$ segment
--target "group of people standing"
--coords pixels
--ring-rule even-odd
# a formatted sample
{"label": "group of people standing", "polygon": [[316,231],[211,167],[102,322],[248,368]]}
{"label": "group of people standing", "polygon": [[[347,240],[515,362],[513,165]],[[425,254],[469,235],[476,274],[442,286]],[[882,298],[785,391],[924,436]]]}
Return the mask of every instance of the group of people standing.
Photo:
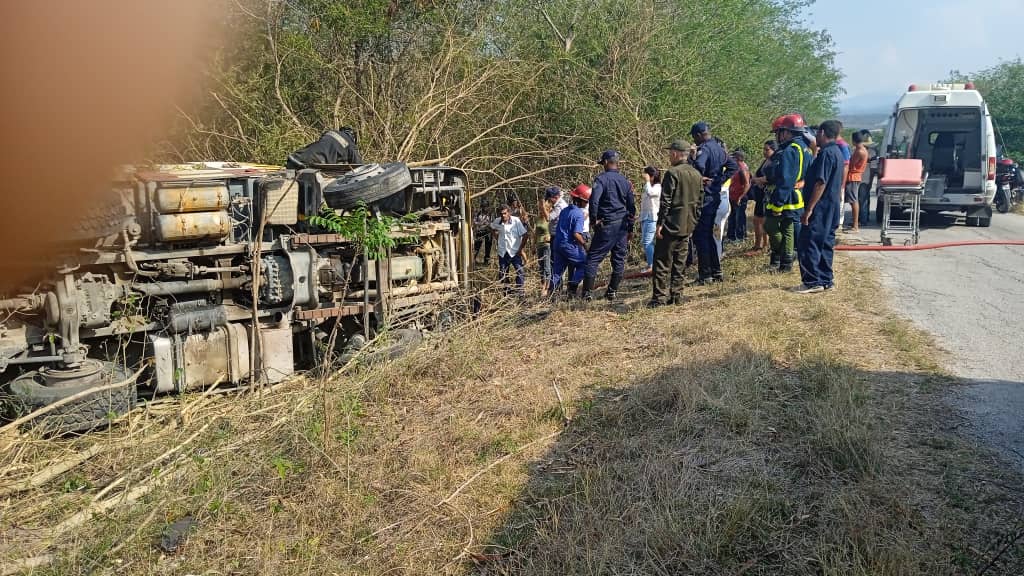
{"label": "group of people standing", "polygon": [[[591,300],[600,264],[610,255],[612,272],[603,297],[615,301],[623,277],[629,241],[639,220],[645,259],[653,279],[651,306],[682,302],[685,269],[696,261],[698,285],[722,282],[722,242],[745,240],[747,201],[753,201],[754,255],[768,249],[770,271],[787,273],[798,263],[802,281],[795,291],[810,294],[834,288],[832,257],[843,202],[853,203],[853,229],[867,217],[860,205],[867,155],[864,132],[855,133],[853,151],[839,137],[843,126],[835,119],[810,128],[797,113],[777,117],[772,126],[773,138],[763,143],[763,160],[754,174],[750,173],[741,150],[729,154],[721,140],[713,136],[707,122],[694,123],[690,131],[691,141],[675,139],[665,148],[670,165],[664,170],[648,165],[642,172],[644,182],[638,212],[632,183],[619,172],[620,154],[607,149],[597,162],[604,170],[591,185],[579,184],[569,194],[568,202],[557,186],[545,189],[534,231],[544,295],[557,296],[565,275],[568,294]],[[496,220],[477,216],[477,253],[482,242],[488,244],[484,262],[489,258],[491,234],[497,238],[500,274],[504,280],[514,267],[520,293],[524,284],[523,245],[529,230],[515,210],[505,206]]]}

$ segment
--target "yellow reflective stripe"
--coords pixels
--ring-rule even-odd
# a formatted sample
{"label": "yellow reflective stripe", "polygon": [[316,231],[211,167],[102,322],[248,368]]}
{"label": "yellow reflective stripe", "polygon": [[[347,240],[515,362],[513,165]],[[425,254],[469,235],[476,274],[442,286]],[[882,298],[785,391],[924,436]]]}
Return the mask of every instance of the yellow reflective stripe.
{"label": "yellow reflective stripe", "polygon": [[[805,204],[802,195],[801,188],[795,186],[794,193],[796,194],[797,202],[791,204],[781,205],[768,204],[766,208],[774,212],[779,213],[789,210],[798,210],[804,208]],[[798,150],[799,158],[798,173],[796,182],[800,183],[803,179],[804,165],[804,148],[795,142],[791,142],[790,146],[794,147]]]}
{"label": "yellow reflective stripe", "polygon": [[796,181],[799,182],[803,180],[804,162],[804,152],[803,147],[795,142],[791,142],[789,146],[795,147],[798,151],[800,160],[799,163],[798,173]]}

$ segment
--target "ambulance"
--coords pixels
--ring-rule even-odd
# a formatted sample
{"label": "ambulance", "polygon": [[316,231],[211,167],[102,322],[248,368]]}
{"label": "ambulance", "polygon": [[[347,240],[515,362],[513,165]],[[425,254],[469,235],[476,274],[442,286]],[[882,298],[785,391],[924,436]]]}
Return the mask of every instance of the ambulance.
{"label": "ambulance", "polygon": [[[992,215],[992,204],[996,191],[996,160],[997,152],[991,115],[983,98],[973,83],[911,85],[898,101],[889,120],[883,143],[883,158],[913,158],[922,160],[924,183],[921,209],[926,213],[952,212],[962,214],[968,226],[990,227]],[[877,207],[879,216],[889,209],[896,218],[902,214],[904,207],[898,205],[886,206],[881,196]]]}

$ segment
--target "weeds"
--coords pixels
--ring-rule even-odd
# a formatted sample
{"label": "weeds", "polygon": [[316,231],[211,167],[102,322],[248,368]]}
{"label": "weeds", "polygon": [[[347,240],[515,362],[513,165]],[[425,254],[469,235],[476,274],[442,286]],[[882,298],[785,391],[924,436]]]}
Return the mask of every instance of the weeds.
{"label": "weeds", "polygon": [[[694,304],[650,311],[639,308],[647,288],[635,285],[624,316],[596,303],[587,310],[523,310],[514,306],[434,338],[398,361],[364,367],[319,386],[292,385],[270,394],[235,397],[191,407],[157,406],[115,428],[109,440],[132,448],[105,451],[49,483],[3,502],[1,559],[24,558],[45,549],[45,543],[17,539],[19,529],[43,530],[87,505],[131,469],[130,485],[183,471],[187,481],[162,483],[140,503],[109,510],[69,537],[48,573],[168,574],[201,572],[299,574],[739,574],[892,575],[1020,572],[1019,480],[941,427],[943,379],[932,345],[879,307],[856,307],[878,288],[847,281],[837,291],[809,299],[778,290],[790,279],[751,274],[754,263],[727,258],[737,283],[692,291]],[[4,453],[3,482],[25,477],[43,462],[88,446],[92,437],[41,442],[26,436]],[[149,538],[164,520],[194,516],[199,525],[174,557],[162,557]],[[780,313],[767,318],[760,297],[771,298]]]}

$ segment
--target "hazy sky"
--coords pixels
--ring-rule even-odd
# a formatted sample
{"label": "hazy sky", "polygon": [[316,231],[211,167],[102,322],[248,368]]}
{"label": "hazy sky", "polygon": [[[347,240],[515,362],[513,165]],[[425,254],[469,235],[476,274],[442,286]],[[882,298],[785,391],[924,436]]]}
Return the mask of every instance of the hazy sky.
{"label": "hazy sky", "polygon": [[945,78],[950,70],[975,71],[1024,54],[1024,0],[818,0],[807,13],[809,27],[825,29],[832,35],[838,52],[837,63],[845,75],[843,86],[848,93],[844,98],[852,101],[877,99],[880,94],[901,92],[911,83],[934,82]]}

